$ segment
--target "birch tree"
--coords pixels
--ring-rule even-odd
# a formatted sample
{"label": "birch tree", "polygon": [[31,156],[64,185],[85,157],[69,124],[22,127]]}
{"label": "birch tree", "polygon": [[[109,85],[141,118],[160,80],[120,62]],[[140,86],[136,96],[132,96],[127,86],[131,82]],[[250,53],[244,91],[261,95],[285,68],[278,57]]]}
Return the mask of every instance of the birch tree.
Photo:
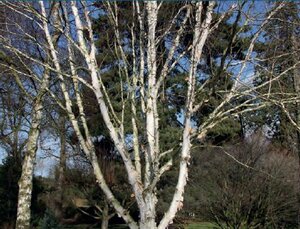
{"label": "birch tree", "polygon": [[[32,183],[36,154],[38,146],[38,140],[43,113],[43,102],[45,94],[50,82],[50,72],[48,68],[41,69],[41,74],[38,73],[26,66],[26,61],[21,54],[22,49],[12,51],[16,60],[20,61],[20,64],[26,73],[25,74],[30,75],[30,77],[36,76],[38,80],[34,86],[39,88],[36,93],[26,92],[26,83],[20,79],[25,75],[20,73],[16,65],[7,57],[5,61],[1,64],[7,67],[7,71],[15,75],[18,85],[24,93],[25,98],[31,100],[32,104],[30,118],[30,125],[28,135],[26,142],[26,148],[23,160],[22,161],[22,173],[18,183],[19,188],[17,212],[16,228],[30,228],[31,205],[32,189]],[[26,24],[21,22],[20,19],[13,18],[12,15],[8,15],[6,19],[7,19],[2,29],[5,35],[1,35],[2,47],[11,47],[12,42],[21,39],[28,39],[35,40],[38,35],[38,30],[33,30],[29,31],[25,29]],[[4,6],[9,13],[17,12],[21,9],[17,6],[8,4]],[[40,53],[43,62],[48,63],[48,56],[44,59]],[[20,37],[16,34],[22,30]],[[56,42],[56,36],[53,36],[54,42]],[[20,45],[26,45],[27,42],[21,43]],[[54,4],[53,8],[57,7],[57,4]],[[7,55],[11,54],[8,50]],[[35,47],[38,51],[38,47]]]}
{"label": "birch tree", "polygon": [[[63,96],[63,101],[51,90],[51,86],[43,83],[44,89],[61,108],[65,110],[80,144],[82,150],[91,163],[98,184],[109,203],[130,228],[140,228],[163,229],[172,223],[177,213],[183,206],[184,190],[188,180],[188,170],[192,146],[195,141],[204,141],[208,131],[224,120],[248,112],[252,112],[274,103],[284,104],[298,101],[299,97],[295,95],[274,101],[262,93],[258,93],[259,88],[281,78],[285,72],[291,71],[299,64],[298,62],[257,87],[250,83],[257,75],[252,75],[245,81],[245,73],[250,65],[255,65],[254,47],[256,42],[275,13],[283,7],[284,3],[279,4],[265,16],[254,14],[253,5],[238,4],[226,5],[219,17],[214,17],[216,2],[211,1],[207,2],[185,3],[167,24],[164,31],[158,31],[159,14],[164,2],[148,1],[143,2],[135,1],[131,2],[133,19],[128,26],[127,34],[131,39],[125,39],[119,29],[119,5],[115,2],[104,2],[103,6],[106,14],[115,30],[112,40],[112,47],[118,59],[119,72],[114,77],[120,77],[120,110],[116,111],[109,90],[103,82],[102,76],[105,72],[97,58],[97,54],[96,41],[93,26],[93,19],[97,14],[93,13],[93,6],[84,1],[59,2],[59,7],[51,8],[48,2],[39,1],[37,6],[27,3],[12,3],[4,1],[0,3],[12,8],[16,14],[36,22],[36,26],[42,31],[44,42],[39,46],[50,62],[44,62],[22,51],[14,44],[6,42],[7,38],[1,37],[2,47],[8,49],[38,66],[54,78],[59,85]],[[91,133],[83,102],[82,92],[83,88],[90,90],[95,98],[97,108],[118,154],[122,159],[139,213],[139,218],[135,219],[116,197],[106,181],[96,155]],[[220,70],[231,69],[231,87],[215,91],[208,86],[219,80],[211,75],[201,75],[200,63],[203,59],[203,50],[222,21],[239,13],[245,16],[238,19],[244,29],[249,23],[255,25],[250,34],[243,34],[243,29],[238,30],[231,36],[233,44],[237,36],[249,36],[250,41],[242,61],[234,61],[230,51],[224,50],[225,58],[221,61]],[[163,91],[168,92],[168,88],[164,88],[164,83],[172,77],[172,70],[180,68],[182,64],[188,70],[183,73],[184,77],[181,82],[186,88],[180,113],[183,117],[181,132],[181,137],[174,148],[162,150],[160,134],[162,130],[160,119],[162,115],[158,108]],[[158,219],[156,215],[157,199],[157,185],[164,174],[173,166],[173,156],[179,158],[179,169],[176,187],[170,204],[162,218]],[[210,100],[213,92],[221,98],[200,122],[195,122],[196,113],[201,111]],[[187,28],[192,28],[192,40],[190,45],[186,47],[181,44]],[[159,48],[162,43],[167,43],[164,50],[165,58],[161,58]],[[129,110],[132,116],[127,121],[125,114]],[[33,79],[40,80],[36,75],[26,74]],[[37,106],[33,113],[36,117],[40,110]],[[56,15],[57,20],[51,20],[51,14]],[[27,214],[20,210],[20,218]],[[130,128],[125,128],[125,123],[130,123]],[[39,132],[34,132],[35,139]],[[130,59],[127,52],[131,52]]]}

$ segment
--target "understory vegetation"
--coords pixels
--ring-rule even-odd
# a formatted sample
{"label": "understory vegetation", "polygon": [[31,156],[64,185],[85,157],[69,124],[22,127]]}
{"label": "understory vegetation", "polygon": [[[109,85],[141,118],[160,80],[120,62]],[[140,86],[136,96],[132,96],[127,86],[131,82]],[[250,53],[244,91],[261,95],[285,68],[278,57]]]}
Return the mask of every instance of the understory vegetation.
{"label": "understory vegetation", "polygon": [[[260,135],[251,140],[243,139],[237,139],[233,142],[229,141],[220,146],[212,145],[203,145],[195,146],[193,158],[191,162],[189,184],[186,191],[184,206],[175,220],[174,228],[180,228],[190,224],[189,228],[218,228],[297,228],[297,173],[298,167],[296,154],[267,139]],[[106,204],[102,193],[95,184],[90,165],[84,164],[70,166],[66,171],[65,178],[63,203],[60,203],[59,192],[57,188],[58,172],[58,167],[53,168],[53,171],[49,177],[36,177],[34,182],[33,214],[32,224],[34,228],[100,228],[102,212]],[[17,185],[18,177],[13,177],[20,173],[20,166],[14,167],[12,160],[6,159],[0,167],[1,196],[1,220],[3,228],[9,228],[8,224],[13,224],[16,214]],[[117,158],[109,162],[110,170],[109,174],[114,191],[118,193],[117,197],[138,217],[133,197],[129,187],[125,183],[126,178],[119,160]],[[159,199],[158,218],[162,215],[171,197],[174,187],[176,169],[167,173],[158,186]],[[108,205],[108,212],[111,216],[110,225],[115,228],[124,223],[114,212],[112,208]],[[59,204],[63,206],[63,218],[58,218]],[[160,189],[165,191],[160,193]]]}

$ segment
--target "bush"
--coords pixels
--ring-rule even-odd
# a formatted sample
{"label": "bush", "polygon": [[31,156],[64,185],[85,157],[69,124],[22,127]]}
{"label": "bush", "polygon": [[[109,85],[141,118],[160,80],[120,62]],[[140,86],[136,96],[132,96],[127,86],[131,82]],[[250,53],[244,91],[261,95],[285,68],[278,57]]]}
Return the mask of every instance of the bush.
{"label": "bush", "polygon": [[13,157],[9,156],[3,160],[3,164],[0,167],[0,227],[3,223],[14,222],[16,217],[17,211],[18,188],[18,181],[20,177],[21,173],[21,163]]}
{"label": "bush", "polygon": [[[276,149],[270,145],[262,145],[258,143],[247,143],[243,142],[235,146],[214,147],[209,150],[203,151],[193,158],[191,172],[190,183],[187,189],[183,214],[189,215],[194,212],[196,220],[204,220],[216,223],[222,228],[296,228],[297,224],[297,200],[296,196],[297,184],[296,176],[297,166],[297,161],[295,156],[283,154],[284,149]],[[224,153],[224,151],[231,154],[236,159],[248,166],[242,165],[229,156]]]}
{"label": "bush", "polygon": [[54,215],[51,211],[47,209],[45,212],[44,216],[40,221],[38,228],[39,229],[61,229],[62,227],[61,228],[57,219],[56,219]]}

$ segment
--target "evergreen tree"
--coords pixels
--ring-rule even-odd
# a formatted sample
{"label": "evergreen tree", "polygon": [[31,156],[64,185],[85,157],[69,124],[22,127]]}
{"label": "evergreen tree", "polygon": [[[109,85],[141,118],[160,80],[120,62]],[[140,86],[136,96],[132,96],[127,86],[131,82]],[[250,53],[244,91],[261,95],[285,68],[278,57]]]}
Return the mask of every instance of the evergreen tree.
{"label": "evergreen tree", "polygon": [[[260,76],[254,84],[259,85],[281,74],[284,74],[281,78],[262,87],[260,93],[270,94],[266,99],[276,101],[283,98],[288,99],[294,97],[296,92],[295,90],[294,83],[297,77],[294,67],[298,68],[300,67],[295,66],[299,60],[297,59],[298,53],[295,40],[299,36],[300,28],[299,7],[297,2],[288,2],[282,9],[276,13],[276,17],[268,24],[262,42],[257,45],[258,56],[262,61],[258,63],[256,70]],[[289,118],[286,113],[282,110],[282,106],[275,105],[260,113],[261,120],[261,124],[268,124],[271,129],[271,133],[278,142],[283,145],[294,150],[298,147],[295,143],[297,140],[297,135],[295,129],[291,123]],[[295,119],[298,108],[296,104],[289,104],[286,108],[293,119]],[[289,68],[289,72],[285,70]]]}
{"label": "evergreen tree", "polygon": [[20,161],[16,160],[16,158],[9,156],[3,160],[3,164],[0,167],[0,223],[1,228],[4,223],[11,223],[15,221],[17,210],[17,205],[16,205],[18,197],[18,181],[20,177],[21,173],[21,165]]}
{"label": "evergreen tree", "polygon": [[[250,30],[249,26],[241,25],[242,15],[242,10],[245,5],[246,1],[240,3],[240,10],[235,14],[228,14],[215,31],[211,34],[210,41],[204,45],[203,60],[198,67],[199,74],[197,84],[201,85],[205,83],[209,85],[205,90],[197,94],[196,99],[202,100],[204,96],[208,101],[201,106],[193,119],[196,125],[202,122],[206,117],[222,100],[222,91],[230,90],[232,83],[232,78],[233,72],[229,69],[227,64],[235,60],[241,60],[245,59],[244,52],[249,45],[250,38],[243,35]],[[120,51],[114,48],[117,42],[114,32],[114,26],[108,26],[114,22],[107,16],[109,13],[105,3],[99,2],[94,5],[104,11],[94,21],[94,29],[97,40],[98,54],[97,61],[100,63],[103,70],[102,75],[102,81],[112,99],[112,105],[116,112],[119,118],[122,114],[117,112],[122,110],[122,100],[129,101],[124,105],[130,107],[130,89],[134,87],[133,83],[130,78],[130,74],[135,74],[132,72],[126,75],[122,61]],[[180,138],[181,126],[181,122],[184,118],[182,113],[185,99],[185,92],[188,85],[184,84],[188,69],[188,64],[184,63],[178,63],[163,84],[163,89],[160,94],[158,108],[161,117],[160,124],[162,141],[165,143],[161,144],[162,150],[173,148],[172,144],[176,143]],[[133,23],[137,26],[131,29],[134,31],[138,30],[138,23],[137,16],[132,14],[132,8],[133,6],[131,2],[123,2],[118,4],[119,9],[118,14],[120,35],[123,49],[130,66],[134,65],[132,55],[134,54],[130,47],[132,40],[132,35],[128,26]],[[236,119],[227,121],[211,131],[208,137],[216,143],[241,134],[240,120]],[[168,25],[178,11],[184,4],[179,2],[172,4],[163,4],[161,7],[157,28],[158,37],[164,35],[162,31],[166,31]],[[173,29],[179,29],[180,20],[178,25],[171,29],[164,39],[159,40],[159,55],[161,59],[157,67],[161,72],[169,51],[170,43],[174,37]],[[87,89],[85,99],[86,109],[89,110],[91,124],[97,122],[98,124],[102,122],[99,118],[99,111],[92,106],[96,100]],[[193,31],[192,27],[194,18],[191,18],[192,21],[188,21],[186,25],[187,28],[179,46],[179,50],[185,50],[191,45]],[[141,111],[137,110],[138,128],[143,132],[144,127],[140,125],[143,118],[140,113]],[[125,132],[132,133],[132,127],[130,122],[125,123]],[[100,124],[98,130],[94,134],[105,134],[105,127]],[[213,16],[216,22],[221,15],[216,11]],[[127,117],[133,115],[129,112],[124,114]],[[143,137],[141,137],[141,145],[143,142]],[[141,53],[135,53],[135,55],[141,55]],[[134,34],[141,35],[139,32]],[[139,36],[134,38],[138,40]],[[124,118],[125,121],[130,119]]]}

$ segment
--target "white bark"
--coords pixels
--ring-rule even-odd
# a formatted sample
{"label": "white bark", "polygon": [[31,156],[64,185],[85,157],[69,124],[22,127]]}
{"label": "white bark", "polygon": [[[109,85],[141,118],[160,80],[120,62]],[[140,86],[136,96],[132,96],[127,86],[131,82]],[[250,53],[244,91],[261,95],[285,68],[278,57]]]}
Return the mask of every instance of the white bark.
{"label": "white bark", "polygon": [[202,23],[201,17],[203,6],[201,1],[197,3],[196,19],[196,23],[194,32],[192,54],[191,60],[191,64],[188,81],[187,103],[186,105],[184,127],[181,154],[181,159],[180,163],[178,181],[172,201],[168,210],[165,214],[158,227],[159,229],[163,229],[167,227],[173,220],[178,210],[180,210],[183,206],[183,199],[184,189],[186,185],[188,177],[188,167],[190,158],[191,148],[191,139],[192,129],[191,118],[193,109],[195,92],[195,81],[197,66],[200,60],[202,52],[203,47],[208,36],[209,31],[212,18],[212,12],[215,2],[210,2],[207,10],[206,17]]}
{"label": "white bark", "polygon": [[[129,182],[133,189],[137,203],[139,206],[139,208],[143,208],[144,204],[142,193],[141,181],[138,179],[138,175],[136,170],[124,145],[124,143],[120,137],[118,132],[114,126],[111,120],[109,115],[109,111],[105,102],[103,94],[101,90],[100,79],[100,75],[98,71],[97,63],[96,58],[96,50],[94,42],[91,42],[91,49],[89,53],[84,42],[82,30],[83,27],[75,2],[71,2],[71,5],[77,29],[76,30],[80,45],[83,50],[85,50],[86,55],[84,56],[86,60],[89,69],[91,73],[91,78],[94,89],[94,93],[98,102],[102,117],[109,131],[111,139],[112,139],[117,149],[121,156],[125,166],[128,176]],[[91,41],[93,41],[93,37],[92,26],[87,11],[86,13],[86,18],[88,25],[89,36]]]}
{"label": "white bark", "polygon": [[[19,182],[19,186],[18,203],[17,210],[16,229],[30,229],[31,209],[31,201],[33,184],[32,183],[35,162],[39,135],[40,133],[40,127],[42,119],[43,111],[43,104],[44,96],[49,86],[50,79],[49,70],[45,68],[42,78],[40,88],[33,102],[33,106],[31,116],[31,125],[28,137],[28,141],[26,146],[27,150],[26,149],[25,155],[22,166],[22,173]],[[53,7],[55,13],[58,6],[56,2]],[[57,41],[57,35],[53,36],[55,44]],[[57,19],[57,15],[53,14],[54,21],[58,20]]]}
{"label": "white bark", "polygon": [[[193,114],[205,103],[204,99],[195,105],[197,72],[197,66],[201,60],[203,48],[211,32],[215,30],[225,16],[224,13],[216,23],[212,23],[212,13],[215,2],[204,3],[196,2],[196,13],[192,4],[187,4],[179,10],[161,37],[157,37],[157,31],[158,10],[162,3],[158,5],[156,1],[147,1],[142,4],[136,0],[133,4],[136,15],[140,34],[135,35],[135,24],[130,25],[133,66],[129,65],[123,42],[118,26],[119,20],[117,3],[105,3],[112,23],[115,28],[115,43],[116,55],[125,66],[119,68],[120,72],[125,73],[127,79],[123,83],[127,86],[132,86],[131,90],[121,92],[122,104],[121,118],[115,113],[111,99],[101,79],[100,68],[96,60],[96,49],[91,21],[88,9],[84,2],[61,3],[64,10],[64,30],[60,29],[61,25],[48,23],[44,2],[40,0],[41,14],[36,16],[42,21],[40,25],[44,32],[47,40],[47,48],[51,55],[52,63],[43,63],[27,55],[28,59],[52,72],[59,80],[65,103],[60,105],[65,109],[79,141],[82,149],[90,161],[98,184],[104,193],[108,201],[131,228],[164,229],[171,223],[178,211],[182,208],[184,191],[187,181],[192,139],[199,133],[199,139],[205,138],[206,132],[233,113],[238,114],[266,106],[267,103],[256,105],[255,100],[251,98],[235,107],[225,108],[232,99],[244,97],[245,93],[253,93],[256,88],[250,88],[242,92],[237,90],[239,80],[243,74],[247,64],[251,59],[254,45],[263,27],[272,16],[272,13],[264,20],[254,36],[246,54],[246,59],[240,63],[241,70],[236,76],[236,82],[232,89],[224,94],[224,99],[200,126],[198,130],[194,130],[192,124]],[[165,155],[172,151],[172,148],[161,153],[159,131],[160,131],[158,107],[159,97],[165,80],[172,69],[176,67],[182,57],[190,57],[190,66],[186,80],[188,87],[186,94],[186,103],[184,109],[184,120],[180,156],[179,175],[172,201],[162,220],[157,224],[156,219],[156,207],[157,201],[156,186],[162,176],[172,165],[172,159],[165,162]],[[112,140],[124,163],[130,185],[140,213],[139,222],[135,222],[128,212],[118,201],[106,183],[97,158],[85,115],[84,106],[80,92],[80,85],[84,85],[94,93],[103,119]],[[124,126],[125,100],[126,94],[133,114],[131,119],[134,151],[134,158],[131,157],[130,153],[126,147]],[[68,64],[69,70],[65,71],[61,65],[60,49],[55,47],[53,39],[53,27],[64,36],[67,46]],[[195,14],[195,24],[192,45],[183,51],[178,51],[181,37],[185,31],[185,26],[189,21],[191,14]],[[165,62],[161,64],[158,60],[158,45],[177,23],[181,23],[178,31],[173,33],[173,39],[168,48]],[[86,68],[87,79],[79,75],[78,68],[82,67]],[[75,91],[73,100],[68,89],[67,82],[71,83]],[[72,107],[74,101],[79,111],[79,118],[74,115]],[[79,53],[80,57],[84,63],[77,66],[75,53]],[[27,56],[16,48],[12,47],[12,51],[23,57]],[[144,121],[143,134],[138,125],[138,118]],[[138,145],[141,137],[146,137],[146,145]],[[68,19],[67,4],[70,4],[72,16]],[[141,117],[139,117],[137,106],[141,106]],[[197,91],[205,90],[205,82]],[[278,80],[284,73],[273,78],[272,80]],[[157,65],[163,67],[158,74]],[[78,10],[77,4],[82,4],[82,8]],[[54,99],[55,95],[48,89]],[[137,97],[136,91],[141,92]],[[105,228],[107,221],[103,221]],[[83,34],[84,29],[88,34]],[[76,23],[70,23],[72,19]],[[36,76],[34,80],[40,80]],[[134,50],[138,46],[138,51]],[[67,77],[70,81],[66,81]],[[294,101],[298,101],[296,97]]]}
{"label": "white bark", "polygon": [[[59,63],[57,55],[51,37],[48,26],[46,21],[44,19],[43,24],[44,30],[56,70],[57,70],[59,77],[61,81],[61,88],[63,92],[64,98],[66,102],[66,107],[68,114],[70,120],[81,145],[84,151],[90,160],[94,169],[94,173],[97,179],[99,185],[105,194],[107,199],[114,207],[119,215],[122,216],[130,228],[137,228],[136,224],[128,213],[121,205],[114,196],[106,183],[103,175],[99,166],[93,145],[90,136],[86,136],[88,141],[85,141],[82,135],[77,121],[72,111],[71,104],[71,100],[66,88],[66,86],[64,82],[64,78],[61,74],[61,67]],[[87,60],[89,60],[90,67],[95,67],[90,63],[90,59],[83,39],[82,30],[78,30],[79,40],[81,41],[81,45],[86,55]],[[78,11],[73,1],[72,6],[76,22],[80,27],[82,29],[81,23],[79,22]],[[44,5],[41,0],[40,3],[42,14],[46,19],[46,11]],[[106,107],[103,109],[107,111]],[[95,70],[94,72],[94,78],[95,76]],[[106,119],[110,119],[107,116]],[[80,102],[78,105],[80,106]],[[108,112],[106,115],[108,116]],[[101,98],[102,100],[102,93]],[[98,84],[99,87],[99,81]]]}
{"label": "white bark", "polygon": [[151,181],[152,177],[152,171],[155,171],[158,165],[156,159],[159,153],[159,145],[158,143],[159,139],[158,126],[157,103],[157,97],[155,91],[157,66],[156,65],[156,41],[155,39],[157,19],[157,1],[145,2],[147,13],[148,32],[147,37],[148,41],[147,48],[147,65],[148,73],[147,77],[148,87],[147,95],[146,118],[146,133],[148,144],[148,148],[146,157],[148,157],[147,163],[150,163],[146,166],[145,177],[145,188]]}
{"label": "white bark", "polygon": [[37,143],[40,132],[40,127],[43,111],[43,97],[49,84],[49,74],[47,70],[43,77],[43,82],[40,89],[39,93],[35,99],[33,106],[31,117],[32,121],[27,144],[27,148],[23,162],[22,167],[22,172],[21,177],[19,181],[19,186],[18,203],[17,212],[16,229],[30,229],[31,209],[32,183],[37,147]]}

